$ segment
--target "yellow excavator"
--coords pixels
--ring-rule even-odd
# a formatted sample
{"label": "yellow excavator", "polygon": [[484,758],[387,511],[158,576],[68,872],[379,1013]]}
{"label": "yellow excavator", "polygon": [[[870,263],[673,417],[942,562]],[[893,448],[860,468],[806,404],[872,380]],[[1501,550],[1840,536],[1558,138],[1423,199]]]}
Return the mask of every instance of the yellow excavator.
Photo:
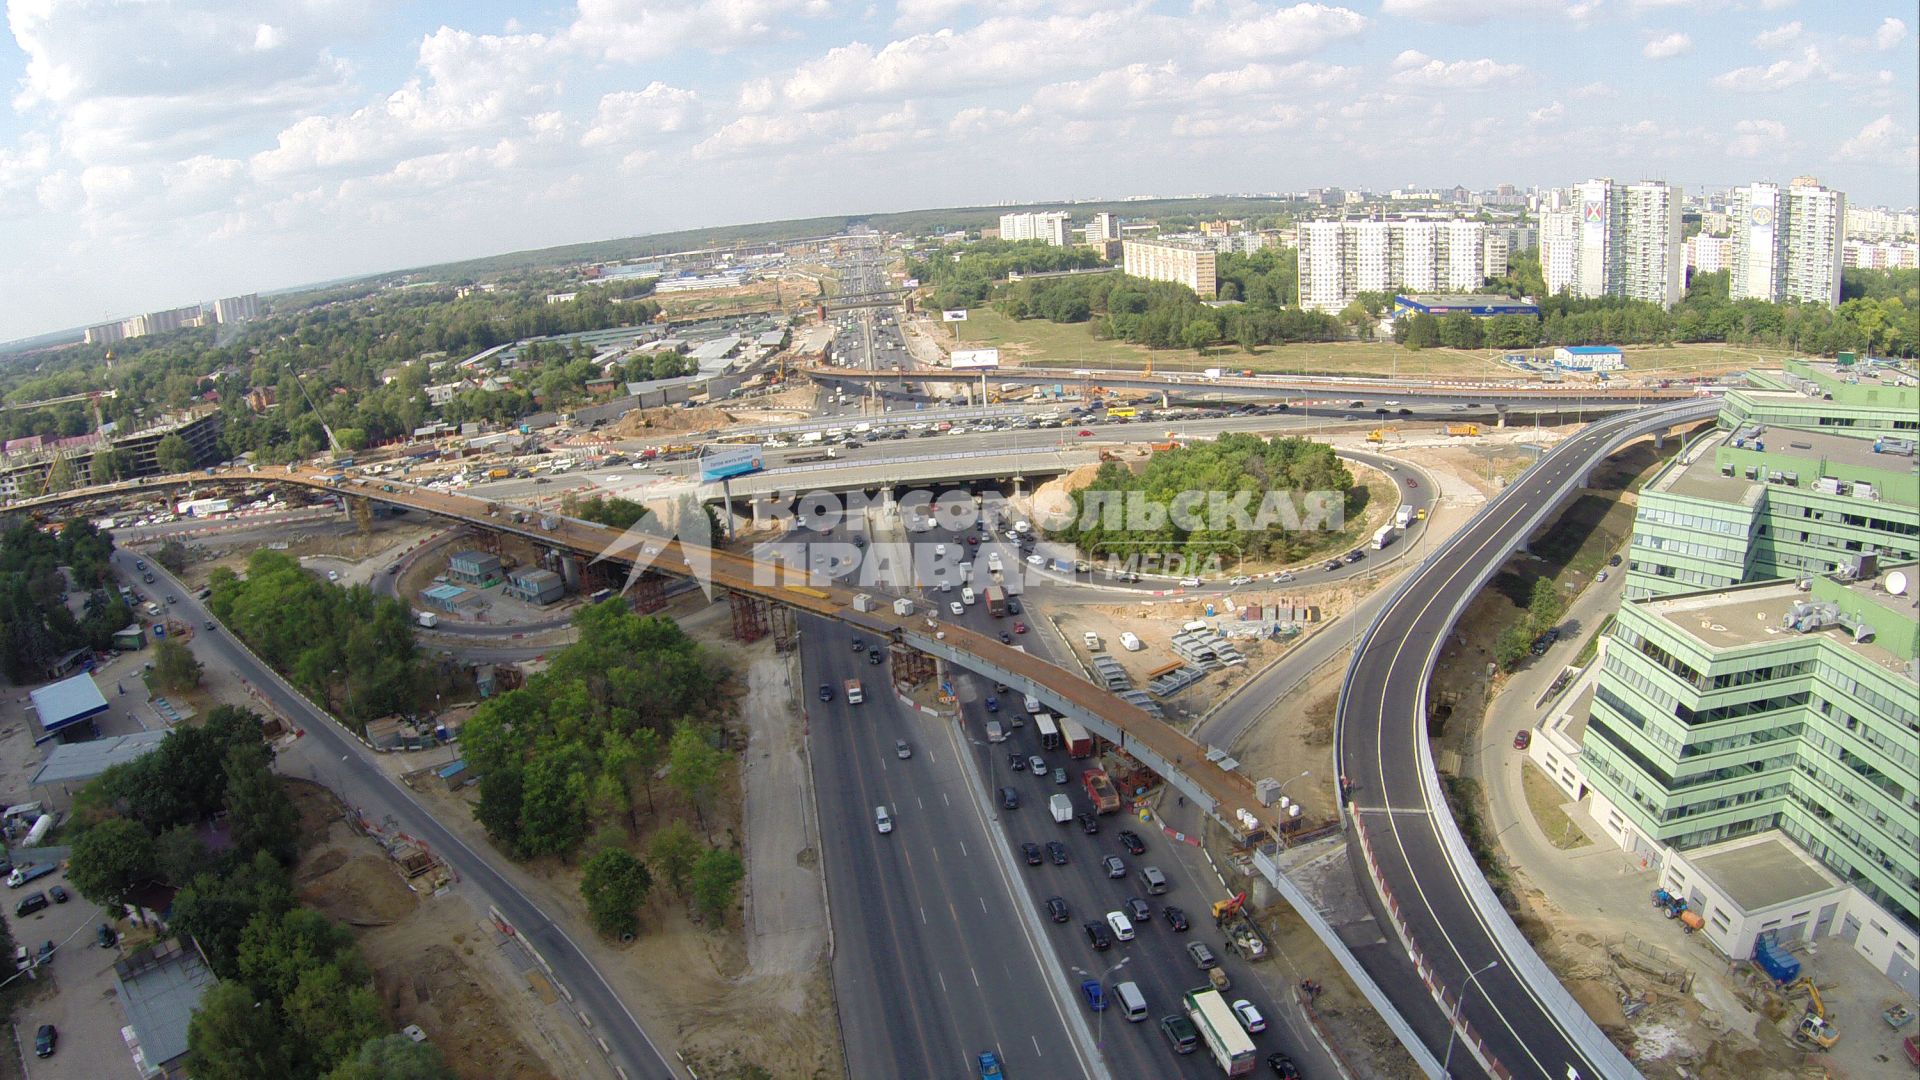
{"label": "yellow excavator", "polygon": [[1801,1040],[1813,1043],[1824,1049],[1833,1047],[1840,1036],[1837,1027],[1829,1020],[1817,987],[1810,976],[1803,976],[1783,987],[1783,992],[1790,995],[1796,990],[1803,988],[1809,992],[1809,1004],[1796,1029],[1795,1036]]}

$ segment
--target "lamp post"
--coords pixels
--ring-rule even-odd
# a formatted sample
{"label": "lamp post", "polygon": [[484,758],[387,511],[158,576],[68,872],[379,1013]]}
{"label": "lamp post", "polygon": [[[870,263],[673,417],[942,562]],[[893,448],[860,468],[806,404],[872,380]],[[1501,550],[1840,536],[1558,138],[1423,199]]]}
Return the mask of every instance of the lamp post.
{"label": "lamp post", "polygon": [[1450,1066],[1451,1050],[1458,1033],[1458,1027],[1462,1020],[1467,995],[1476,985],[1477,975],[1498,966],[1499,961],[1495,959],[1470,973],[1454,1010],[1450,1025],[1450,1034],[1446,1052],[1443,1062],[1443,1076],[1451,1077]]}
{"label": "lamp post", "polygon": [[[1125,966],[1130,961],[1131,955],[1121,959],[1109,967],[1097,977],[1102,986],[1103,1000],[1105,992],[1105,983],[1112,974]],[[1101,1009],[1096,1020],[1096,1045],[1102,1045],[1105,1009]],[[1072,968],[1075,973],[1088,978],[1094,978],[1093,974],[1088,970],[1076,966]]]}

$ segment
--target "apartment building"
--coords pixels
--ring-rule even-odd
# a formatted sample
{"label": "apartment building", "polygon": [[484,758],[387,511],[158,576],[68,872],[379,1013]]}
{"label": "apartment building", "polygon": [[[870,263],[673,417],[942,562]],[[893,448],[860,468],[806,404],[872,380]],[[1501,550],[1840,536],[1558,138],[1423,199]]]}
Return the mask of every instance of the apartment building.
{"label": "apartment building", "polygon": [[216,322],[222,325],[249,321],[258,317],[259,311],[259,303],[257,293],[216,300],[214,307],[214,314]]}
{"label": "apartment building", "polygon": [[1543,274],[1549,293],[1567,292],[1580,297],[1621,297],[1672,307],[1682,296],[1684,263],[1681,239],[1681,188],[1656,180],[1624,185],[1606,178],[1577,184],[1569,193],[1554,200],[1555,208],[1542,215],[1540,239]]}
{"label": "apartment building", "polygon": [[1022,212],[1000,215],[1000,238],[1008,241],[1041,240],[1051,245],[1064,247],[1070,244],[1071,231],[1069,214],[1062,211],[1047,212]]}
{"label": "apartment building", "polygon": [[1838,306],[1840,293],[1846,206],[1845,194],[1822,186],[1812,177],[1799,177],[1784,189],[1772,183],[1753,183],[1730,192],[1729,225],[1732,233],[1730,295],[1734,299],[1757,299],[1777,303],[1789,300]]}
{"label": "apartment building", "polygon": [[1459,220],[1348,220],[1303,222],[1298,227],[1297,253],[1301,303],[1306,308],[1335,314],[1349,305],[1360,292],[1385,291],[1468,293],[1481,289],[1487,279],[1507,272],[1507,237],[1494,235],[1483,221]]}
{"label": "apartment building", "polygon": [[1700,233],[1686,239],[1684,244],[1687,269],[1697,273],[1713,273],[1731,268],[1732,237],[1719,237]]}
{"label": "apartment building", "polygon": [[1868,240],[1885,240],[1914,239],[1920,236],[1920,212],[1913,209],[1895,210],[1882,207],[1861,207],[1849,205],[1845,210],[1845,232],[1847,237]]}
{"label": "apartment building", "polygon": [[1920,245],[1910,241],[1902,242],[1889,241],[1873,242],[1850,239],[1844,242],[1842,256],[1843,266],[1873,269],[1911,269],[1920,268]]}
{"label": "apartment building", "polygon": [[1122,242],[1122,270],[1126,275],[1150,280],[1175,282],[1191,288],[1202,300],[1217,297],[1216,255],[1212,245],[1190,241],[1169,239],[1149,240],[1128,239]]}

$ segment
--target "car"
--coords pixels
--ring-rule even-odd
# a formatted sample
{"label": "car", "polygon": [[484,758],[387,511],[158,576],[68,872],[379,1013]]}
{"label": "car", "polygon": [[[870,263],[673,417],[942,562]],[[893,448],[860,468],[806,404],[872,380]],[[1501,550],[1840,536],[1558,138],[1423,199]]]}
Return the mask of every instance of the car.
{"label": "car", "polygon": [[1515,750],[1526,750],[1530,745],[1531,737],[1531,733],[1530,729],[1523,729],[1514,736],[1512,745]]}
{"label": "car", "polygon": [[1344,561],[1348,564],[1356,563],[1366,558],[1364,550],[1356,549],[1347,553],[1344,557]]}
{"label": "car", "polygon": [[1010,810],[1018,808],[1020,803],[1018,791],[1010,786],[1003,786],[1000,790],[1000,797],[1003,808]]}
{"label": "car", "polygon": [[1604,582],[1609,579],[1610,574],[1608,570],[1603,569],[1598,572],[1595,578],[1596,582]]}
{"label": "car", "polygon": [[978,1066],[980,1080],[1000,1080],[1005,1077],[996,1054],[992,1051],[983,1051],[978,1056]]}
{"label": "car", "polygon": [[1266,1021],[1255,1005],[1249,999],[1235,999],[1231,1004],[1231,1008],[1239,1022],[1249,1034],[1256,1034],[1266,1029]]}
{"label": "car", "polygon": [[1036,567],[1043,567],[1045,564],[1045,559],[1041,556],[1037,554],[1031,554],[1025,557],[1025,561],[1029,564]]}
{"label": "car", "polygon": [[1083,811],[1076,815],[1076,820],[1082,829],[1083,833],[1089,835],[1096,834],[1099,830],[1098,818],[1094,814]]}
{"label": "car", "polygon": [[1137,856],[1145,853],[1146,848],[1144,843],[1137,833],[1132,830],[1121,830],[1119,834],[1120,844],[1131,854]]}
{"label": "car", "polygon": [[858,653],[865,651],[866,647],[864,640],[858,637],[854,637],[851,641],[851,652]]}
{"label": "car", "polygon": [[1007,601],[1007,610],[1008,614],[1016,615],[1020,614],[1022,610],[1021,606],[1017,600],[1010,598]]}
{"label": "car", "polygon": [[49,888],[48,892],[50,897],[55,904],[64,904],[70,899],[70,895],[62,885],[54,885]]}
{"label": "car", "polygon": [[56,1050],[58,1038],[57,1028],[54,1024],[48,1023],[40,1025],[36,1033],[35,1042],[35,1052],[37,1057],[44,1058],[51,1057]]}
{"label": "car", "polygon": [[1080,990],[1087,1003],[1090,1010],[1097,1012],[1104,1011],[1107,1006],[1106,1000],[1102,985],[1097,979],[1088,978],[1081,981]]}
{"label": "car", "polygon": [[118,942],[118,937],[110,924],[102,923],[97,927],[96,934],[97,943],[103,948],[114,948]]}
{"label": "car", "polygon": [[1064,923],[1070,918],[1069,909],[1066,901],[1062,897],[1054,896],[1048,898],[1044,903],[1044,907],[1051,921],[1057,923]]}
{"label": "car", "polygon": [[870,665],[880,665],[884,663],[884,654],[877,648],[870,650],[867,658]]}
{"label": "car", "polygon": [[1009,692],[1009,688],[1008,684],[996,682],[994,685],[994,690],[996,694],[1005,694]]}
{"label": "car", "polygon": [[1327,571],[1336,571],[1342,568],[1342,562],[1338,559],[1334,559],[1329,561],[1324,565],[1323,569]]}
{"label": "car", "polygon": [[1116,856],[1109,855],[1103,858],[1102,864],[1109,878],[1116,879],[1126,877],[1126,867],[1124,861]]}
{"label": "car", "polygon": [[1013,627],[1013,634],[1020,635],[1027,633],[1027,625],[1023,622],[1016,621]]}
{"label": "car", "polygon": [[1047,766],[1044,758],[1038,755],[1032,755],[1029,759],[1029,764],[1031,769],[1036,775],[1043,776],[1047,773]]}
{"label": "car", "polygon": [[1205,942],[1193,941],[1188,944],[1187,953],[1200,970],[1209,970],[1218,966],[1218,959]]}
{"label": "car", "polygon": [[205,629],[209,630],[213,630],[217,629],[217,625],[214,619],[209,619],[205,621]]}
{"label": "car", "polygon": [[1027,765],[1027,760],[1025,755],[1018,751],[1010,752],[1009,761],[1011,770],[1017,772],[1025,772]]}
{"label": "car", "polygon": [[1144,926],[1150,923],[1152,915],[1151,905],[1144,899],[1137,897],[1130,897],[1124,903],[1129,916],[1137,926]]}
{"label": "car", "polygon": [[979,543],[979,536],[969,534],[966,539],[966,543],[970,546],[977,546]]}
{"label": "car", "polygon": [[1300,1073],[1290,1057],[1282,1053],[1272,1053],[1266,1059],[1266,1064],[1275,1077],[1281,1080],[1300,1080]]}
{"label": "car", "polygon": [[818,694],[819,699],[823,702],[831,702],[834,698],[833,686],[829,683],[823,683],[819,685]]}
{"label": "car", "polygon": [[909,744],[903,739],[896,739],[895,749],[897,758],[904,760],[912,757],[912,750]]}
{"label": "car", "polygon": [[1055,767],[1052,771],[1052,776],[1053,782],[1057,785],[1064,785],[1068,783],[1069,779],[1067,771],[1064,767]]}
{"label": "car", "polygon": [[43,892],[35,892],[21,899],[16,906],[16,917],[22,917],[44,909],[49,906],[49,900]]}
{"label": "car", "polygon": [[945,557],[947,550],[945,543],[935,544],[934,553],[936,557]]}
{"label": "car", "polygon": [[1039,865],[1043,859],[1039,845],[1031,842],[1026,842],[1021,845],[1024,860],[1029,865]]}
{"label": "car", "polygon": [[166,603],[172,604],[177,602],[177,596],[173,594],[166,594]]}
{"label": "car", "polygon": [[1255,580],[1251,576],[1243,575],[1237,575],[1229,580],[1228,584],[1232,586],[1238,586],[1250,584]]}
{"label": "car", "polygon": [[1116,910],[1107,913],[1106,919],[1117,940],[1124,942],[1134,940],[1134,929],[1131,921],[1124,912]]}
{"label": "car", "polygon": [[1193,1053],[1199,1044],[1198,1032],[1192,1021],[1185,1015],[1174,1013],[1161,1018],[1159,1025],[1175,1052],[1182,1055]]}
{"label": "car", "polygon": [[1203,583],[1201,579],[1196,577],[1188,577],[1180,579],[1179,583],[1182,587],[1191,588],[1201,587]]}
{"label": "car", "polygon": [[1082,428],[1077,433],[1077,437],[1089,437],[1094,434],[1091,430]]}
{"label": "car", "polygon": [[550,478],[546,477],[537,477],[532,481],[536,485],[544,485],[549,484],[552,482]]}
{"label": "car", "polygon": [[1411,489],[1417,489],[1419,486],[1416,478],[1410,477],[1405,478],[1407,487]]}
{"label": "car", "polygon": [[998,635],[1003,644],[1012,644],[1012,635],[1006,631],[1002,631]]}
{"label": "car", "polygon": [[1187,932],[1190,928],[1190,924],[1182,908],[1175,906],[1169,905],[1162,908],[1162,917],[1172,931],[1177,932]]}
{"label": "car", "polygon": [[963,604],[957,601],[949,602],[948,607],[951,615],[958,617],[964,616],[965,610]]}
{"label": "car", "polygon": [[1612,567],[1617,567],[1621,565],[1622,561],[1622,556],[1616,553],[1609,558],[1607,566]]}
{"label": "car", "polygon": [[1282,571],[1273,576],[1274,582],[1285,583],[1295,581],[1295,575],[1289,571]]}
{"label": "car", "polygon": [[1084,931],[1092,948],[1098,951],[1104,951],[1110,948],[1112,943],[1108,928],[1104,922],[1096,921],[1090,921],[1083,924]]}
{"label": "car", "polygon": [[1049,859],[1055,866],[1066,866],[1069,861],[1069,855],[1065,845],[1058,841],[1049,841],[1046,846]]}
{"label": "car", "polygon": [[987,712],[996,714],[999,710],[999,702],[997,697],[990,695],[984,699],[984,706]]}

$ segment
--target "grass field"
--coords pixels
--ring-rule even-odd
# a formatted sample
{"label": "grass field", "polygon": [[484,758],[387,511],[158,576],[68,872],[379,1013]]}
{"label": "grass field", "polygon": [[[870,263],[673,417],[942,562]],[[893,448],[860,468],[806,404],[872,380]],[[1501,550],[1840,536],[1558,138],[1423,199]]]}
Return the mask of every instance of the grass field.
{"label": "grass field", "polygon": [[1587,846],[1593,842],[1560,807],[1566,800],[1565,793],[1530,762],[1524,762],[1523,767],[1523,789],[1528,806],[1540,828],[1555,847],[1564,850]]}
{"label": "grass field", "polygon": [[[1058,324],[1042,320],[1013,320],[989,308],[974,308],[965,323],[944,325],[961,329],[958,348],[998,347],[1006,362],[1027,366],[1143,368],[1151,361],[1155,371],[1198,371],[1211,367],[1279,374],[1334,374],[1367,377],[1514,378],[1520,375],[1488,353],[1438,349],[1409,350],[1389,342],[1306,343],[1261,347],[1251,354],[1237,347],[1223,347],[1203,353],[1192,350],[1152,350],[1125,342],[1096,339],[1090,323]],[[1728,372],[1778,362],[1786,352],[1710,344],[1626,348],[1629,376],[1680,377]]]}

